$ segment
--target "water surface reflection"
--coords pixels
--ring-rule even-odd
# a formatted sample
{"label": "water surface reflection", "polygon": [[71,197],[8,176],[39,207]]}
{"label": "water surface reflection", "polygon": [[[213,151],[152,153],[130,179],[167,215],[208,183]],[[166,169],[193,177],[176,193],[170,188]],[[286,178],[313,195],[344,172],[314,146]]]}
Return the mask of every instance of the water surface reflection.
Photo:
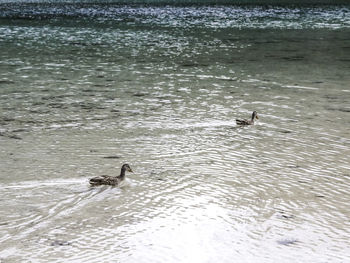
{"label": "water surface reflection", "polygon": [[[1,262],[41,261],[59,262],[64,258],[72,262],[230,262],[234,261],[247,262],[294,262],[296,257],[305,262],[344,262],[349,256],[349,161],[350,149],[348,72],[350,57],[346,10],[332,9],[323,26],[311,26],[319,18],[310,16],[316,9],[304,10],[306,15],[296,18],[300,9],[284,20],[281,31],[264,17],[257,26],[236,21],[242,28],[225,24],[229,19],[214,27],[207,27],[207,19],[213,26],[220,11],[226,14],[227,8],[201,9],[194,9],[191,17],[169,16],[176,9],[164,8],[164,20],[152,9],[137,9],[147,20],[139,20],[139,15],[131,15],[133,8],[125,9],[135,20],[118,22],[114,6],[99,15],[99,8],[94,9],[97,17],[75,15],[76,21],[62,19],[60,11],[48,20],[29,20],[31,11],[23,10],[24,22],[15,18],[18,12],[1,9],[0,31],[2,35],[0,51],[0,160],[0,224]],[[129,162],[135,171],[123,187],[89,187],[88,178],[102,174],[117,175],[120,164]],[[248,118],[254,109],[259,113],[260,121],[252,127],[236,127],[235,118]],[[281,10],[270,11],[278,17]],[[334,30],[340,19],[342,27]]]}

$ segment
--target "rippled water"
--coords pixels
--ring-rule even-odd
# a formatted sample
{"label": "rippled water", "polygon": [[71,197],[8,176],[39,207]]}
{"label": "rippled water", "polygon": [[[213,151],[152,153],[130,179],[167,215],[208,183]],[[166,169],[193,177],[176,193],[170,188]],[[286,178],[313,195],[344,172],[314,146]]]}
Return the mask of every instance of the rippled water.
{"label": "rippled water", "polygon": [[[350,150],[350,22],[349,7],[296,8],[226,7],[137,7],[109,5],[21,5],[3,5],[0,9],[0,262],[102,262],[296,262],[346,262],[350,257],[350,166],[349,162]],[[118,174],[121,163],[129,163],[135,172],[123,187],[89,187],[88,178],[101,174]],[[253,110],[258,111],[260,118],[257,125],[242,128],[235,125],[235,117],[248,118]]]}

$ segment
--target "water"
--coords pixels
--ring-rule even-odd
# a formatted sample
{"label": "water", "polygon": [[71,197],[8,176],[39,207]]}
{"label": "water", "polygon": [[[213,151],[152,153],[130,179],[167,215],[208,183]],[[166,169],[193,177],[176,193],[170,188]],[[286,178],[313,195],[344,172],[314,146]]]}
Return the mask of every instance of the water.
{"label": "water", "polygon": [[[276,7],[268,9],[261,7],[218,6],[213,7],[137,6],[78,4],[65,5],[55,4],[7,4],[0,8],[0,262],[7,262],[124,262],[296,262],[345,262],[349,260],[350,234],[350,163],[350,104],[350,24],[349,7]],[[117,174],[122,163],[128,162],[134,170],[123,187],[89,187],[88,178],[102,174]],[[242,128],[235,126],[235,118],[248,118],[255,109],[260,117],[257,125]]]}

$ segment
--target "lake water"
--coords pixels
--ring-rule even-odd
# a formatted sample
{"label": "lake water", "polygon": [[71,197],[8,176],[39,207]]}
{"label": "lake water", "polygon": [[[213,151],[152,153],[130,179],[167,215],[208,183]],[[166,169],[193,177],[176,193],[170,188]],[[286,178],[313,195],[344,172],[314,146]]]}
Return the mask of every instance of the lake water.
{"label": "lake water", "polygon": [[[0,262],[131,262],[349,262],[350,253],[350,6],[292,7],[216,6],[134,6],[108,4],[10,4],[0,4]],[[122,163],[129,163],[134,171],[122,187],[90,187],[87,179],[100,174],[118,175]],[[235,125],[235,118],[249,118],[255,109],[260,117],[256,125],[242,128]]]}

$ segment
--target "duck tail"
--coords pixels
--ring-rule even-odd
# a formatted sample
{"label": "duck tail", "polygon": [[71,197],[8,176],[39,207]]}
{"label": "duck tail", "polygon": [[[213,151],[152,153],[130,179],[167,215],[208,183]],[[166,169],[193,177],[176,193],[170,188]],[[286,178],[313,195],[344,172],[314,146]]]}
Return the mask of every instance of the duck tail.
{"label": "duck tail", "polygon": [[93,185],[98,185],[102,183],[102,178],[100,177],[93,177],[95,178],[91,178],[89,181],[90,184]]}
{"label": "duck tail", "polygon": [[236,124],[239,125],[245,125],[246,123],[246,121],[238,119],[236,119]]}

